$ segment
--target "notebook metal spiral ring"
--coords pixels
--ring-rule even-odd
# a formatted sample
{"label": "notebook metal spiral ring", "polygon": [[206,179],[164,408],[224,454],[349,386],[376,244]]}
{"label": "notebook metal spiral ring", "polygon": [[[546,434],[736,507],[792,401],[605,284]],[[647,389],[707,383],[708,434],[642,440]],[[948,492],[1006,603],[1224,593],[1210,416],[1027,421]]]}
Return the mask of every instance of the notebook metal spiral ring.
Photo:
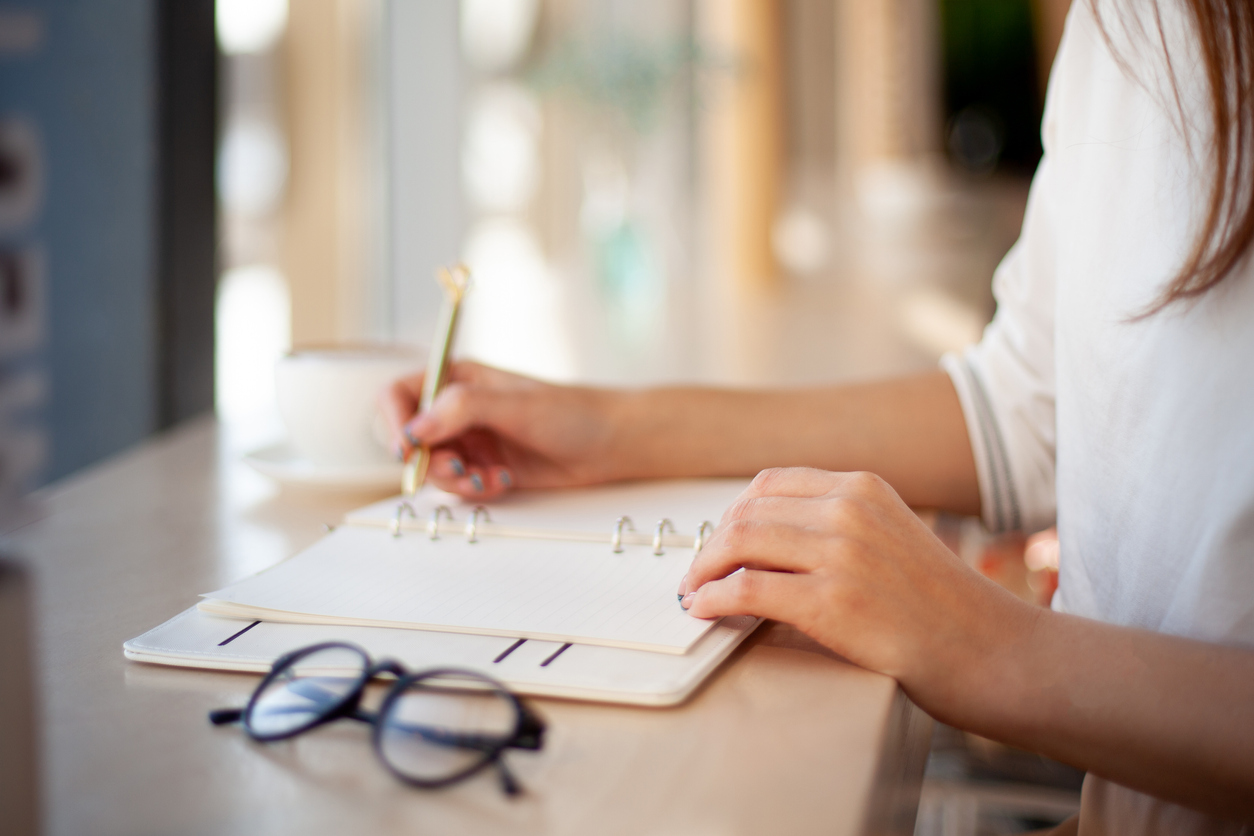
{"label": "notebook metal spiral ring", "polygon": [[439,522],[442,514],[451,522],[455,521],[450,509],[444,505],[438,505],[433,510],[427,526],[427,531],[429,538],[433,541],[439,539]]}
{"label": "notebook metal spiral ring", "polygon": [[632,532],[636,531],[630,517],[626,516],[622,516],[617,519],[612,536],[612,549],[614,553],[622,553],[624,550],[622,544],[622,538],[624,526],[626,526],[627,530]]}
{"label": "notebook metal spiral ring", "polygon": [[714,527],[710,521],[703,521],[698,529],[693,545],[694,553],[700,552],[708,540],[709,535],[713,533]]}
{"label": "notebook metal spiral ring", "polygon": [[671,534],[676,533],[673,523],[669,518],[660,519],[655,528],[653,539],[653,554],[661,557],[664,553],[662,546],[662,541],[664,534],[668,529]]}
{"label": "notebook metal spiral ring", "polygon": [[403,515],[407,512],[410,517],[416,519],[417,515],[414,509],[410,503],[406,501],[402,501],[397,506],[394,517],[391,522],[391,532],[393,537],[401,537],[401,528]]}
{"label": "notebook metal spiral ring", "polygon": [[487,507],[480,505],[474,508],[465,529],[465,533],[468,543],[477,543],[477,530],[481,514],[484,522],[492,522]]}

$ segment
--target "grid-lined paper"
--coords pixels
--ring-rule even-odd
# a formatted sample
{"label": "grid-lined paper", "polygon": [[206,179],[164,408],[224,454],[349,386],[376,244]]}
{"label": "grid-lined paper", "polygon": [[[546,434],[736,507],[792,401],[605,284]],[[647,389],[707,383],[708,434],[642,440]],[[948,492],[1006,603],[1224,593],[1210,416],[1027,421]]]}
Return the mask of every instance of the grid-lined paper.
{"label": "grid-lined paper", "polygon": [[675,590],[694,556],[691,548],[672,548],[659,558],[646,546],[628,546],[621,554],[596,544],[487,538],[473,544],[458,536],[433,541],[415,532],[395,539],[384,530],[343,526],[300,554],[256,576],[205,596],[199,607],[210,613],[275,621],[369,625],[463,632],[683,653],[715,623],[690,617],[678,604]]}

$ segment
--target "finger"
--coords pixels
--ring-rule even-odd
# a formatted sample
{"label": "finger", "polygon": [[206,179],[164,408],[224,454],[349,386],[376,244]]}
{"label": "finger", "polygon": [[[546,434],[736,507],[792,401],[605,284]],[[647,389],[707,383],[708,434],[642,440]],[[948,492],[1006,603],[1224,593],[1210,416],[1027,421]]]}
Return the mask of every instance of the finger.
{"label": "finger", "polygon": [[422,382],[422,373],[395,381],[381,393],[378,404],[392,439],[393,446],[407,454],[412,447],[404,435],[405,425],[417,412]]}
{"label": "finger", "polygon": [[[423,443],[423,439],[414,433],[412,422],[419,412],[426,372],[418,372],[396,381],[383,392],[380,399],[380,408],[393,437],[394,446],[401,448],[406,456],[414,448]],[[449,364],[448,381],[476,382],[494,370],[472,362],[459,362]]]}
{"label": "finger", "polygon": [[484,493],[489,496],[496,496],[515,486],[515,477],[511,468],[507,465],[496,436],[491,433],[478,430],[471,430],[462,437],[461,444],[466,453],[471,469],[480,474],[484,485]]}
{"label": "finger", "polygon": [[467,476],[456,483],[453,490],[463,497],[483,500],[494,499],[508,492],[512,487],[512,477],[506,475],[502,478],[503,471],[499,469],[487,469],[475,467],[469,470]]}
{"label": "finger", "polygon": [[431,456],[426,475],[426,482],[435,486],[442,490],[461,495],[469,495],[470,491],[464,480],[468,474],[467,456],[460,439],[431,450]]}
{"label": "finger", "polygon": [[[393,445],[399,449],[405,457],[416,447],[423,443],[433,444],[438,443],[445,437],[454,433],[431,435],[424,421],[416,421],[421,403],[421,395],[426,373],[420,372],[397,381],[381,395],[380,405],[393,439]],[[450,364],[448,372],[449,386],[456,383],[469,384],[479,388],[488,387],[505,388],[527,382],[524,378],[470,361],[460,361]]]}
{"label": "finger", "polygon": [[740,568],[793,572],[809,572],[819,567],[825,552],[830,551],[836,541],[831,535],[824,535],[796,526],[756,520],[737,520],[719,528],[694,559],[685,579],[685,591],[694,590],[711,581],[728,576]]}
{"label": "finger", "polygon": [[430,482],[441,489],[472,499],[493,499],[512,489],[515,483],[512,471],[500,462],[494,446],[484,434],[472,431],[452,444],[434,450],[428,473]]}
{"label": "finger", "polygon": [[429,410],[419,413],[407,426],[411,439],[430,445],[440,444],[458,436],[475,426],[491,427],[505,411],[504,402],[507,396],[492,389],[471,383],[455,382],[446,387],[437,397]]}
{"label": "finger", "polygon": [[482,469],[477,467],[472,467],[467,470],[466,476],[454,481],[449,490],[465,498],[472,499],[483,499],[490,498]]}
{"label": "finger", "polygon": [[441,477],[430,480],[439,488],[468,499],[487,500],[501,496],[512,488],[512,477],[502,478],[500,470],[494,470],[477,467],[469,467],[463,477],[455,478]]}
{"label": "finger", "polygon": [[428,476],[433,481],[445,481],[451,484],[457,480],[466,476],[466,456],[460,444],[452,444],[435,449],[431,453],[431,459],[428,470]]}
{"label": "finger", "polygon": [[685,597],[682,603],[691,615],[700,618],[711,618],[735,615],[746,615],[769,618],[793,624],[807,623],[811,603],[815,597],[811,589],[813,583],[810,576],[758,570],[747,570],[710,582]]}

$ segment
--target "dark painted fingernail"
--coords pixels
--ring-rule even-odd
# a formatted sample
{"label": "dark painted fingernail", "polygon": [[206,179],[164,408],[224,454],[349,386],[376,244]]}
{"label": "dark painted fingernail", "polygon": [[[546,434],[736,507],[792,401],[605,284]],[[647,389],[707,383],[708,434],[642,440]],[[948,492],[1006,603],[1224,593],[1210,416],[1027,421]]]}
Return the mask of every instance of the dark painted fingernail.
{"label": "dark painted fingernail", "polygon": [[472,486],[476,492],[482,492],[484,489],[483,481],[480,475],[476,473],[477,474],[471,474],[470,479]]}
{"label": "dark painted fingernail", "polygon": [[465,467],[462,461],[457,458],[452,458],[449,463],[450,468],[456,476],[460,477],[465,475],[466,471]]}
{"label": "dark painted fingernail", "polygon": [[507,487],[507,488],[512,486],[512,478],[507,470],[501,469],[498,473],[498,478],[503,487]]}
{"label": "dark painted fingernail", "polygon": [[404,430],[405,437],[413,447],[418,447],[422,446],[422,442],[418,437],[414,435],[411,429],[407,427]]}

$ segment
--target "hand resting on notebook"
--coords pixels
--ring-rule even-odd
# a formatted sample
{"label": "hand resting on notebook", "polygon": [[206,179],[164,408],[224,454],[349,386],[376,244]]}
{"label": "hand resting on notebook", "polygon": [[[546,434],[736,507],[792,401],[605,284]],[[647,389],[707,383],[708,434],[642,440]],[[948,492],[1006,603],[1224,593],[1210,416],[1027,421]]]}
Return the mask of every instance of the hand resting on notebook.
{"label": "hand resting on notebook", "polygon": [[[1018,600],[991,581],[974,572],[946,547],[881,478],[866,472],[840,473],[804,468],[764,470],[725,513],[712,537],[694,560],[679,590],[684,607],[700,618],[747,612],[789,622],[855,663],[893,676],[908,686],[953,669],[952,655],[978,651],[967,638],[994,613],[1004,611],[997,620],[1004,624],[1025,618]],[[963,602],[960,608],[937,604]]]}
{"label": "hand resting on notebook", "polygon": [[725,513],[712,537],[694,560],[679,589],[683,607],[702,618],[749,612],[788,622],[860,666],[894,676],[925,708],[938,709],[933,687],[987,653],[1005,633],[1028,629],[1037,612],[970,568],[948,549],[881,478],[866,472],[838,473],[805,468],[764,470]]}

